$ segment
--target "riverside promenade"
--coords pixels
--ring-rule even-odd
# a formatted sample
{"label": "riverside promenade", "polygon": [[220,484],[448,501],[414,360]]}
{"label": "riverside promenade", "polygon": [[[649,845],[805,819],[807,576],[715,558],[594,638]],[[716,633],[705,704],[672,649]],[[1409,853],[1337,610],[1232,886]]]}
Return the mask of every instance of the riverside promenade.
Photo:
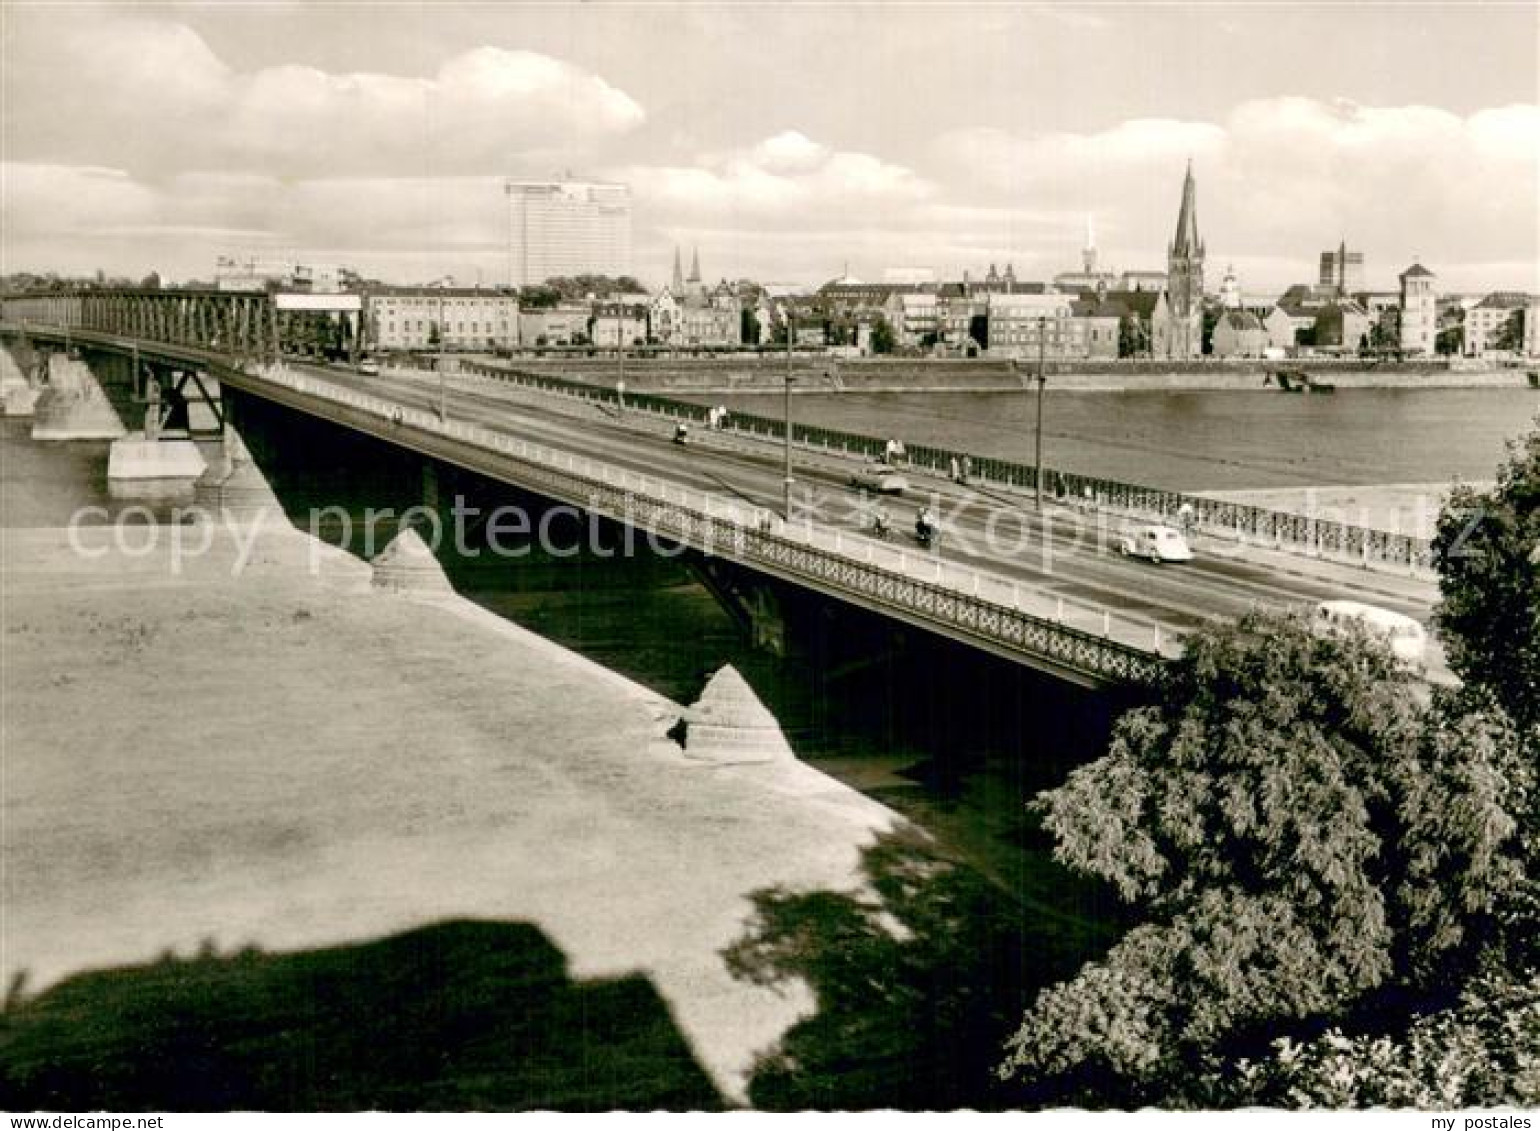
{"label": "riverside promenade", "polygon": [[[651,986],[626,1008],[564,1007],[537,1024],[539,991],[481,1004],[468,971],[442,970],[433,1008],[469,993],[476,1009],[520,1013],[529,1043],[508,1048],[509,1070],[563,1072],[564,1092],[525,1096],[537,1103],[636,1107],[740,1104],[753,1059],[814,1005],[803,986],[759,987],[730,975],[720,951],[742,936],[755,890],[859,889],[861,850],[900,822],[892,812],[789,756],[743,765],[696,758],[668,734],[688,710],[452,595],[408,595],[371,586],[371,568],[272,519],[264,529],[129,526],[117,547],[111,525],[66,530],[8,524],[0,514],[0,591],[3,595],[3,878],[0,953],[13,1019],[80,975],[126,967],[119,980],[179,963],[216,964],[370,943],[445,923],[500,924],[538,938],[561,982],[583,987]],[[649,1080],[669,1077],[645,1058],[622,1073],[613,1053],[674,1027],[703,1088],[649,1092]],[[444,1098],[445,1106],[503,1104],[482,1080]],[[467,1061],[495,1074],[505,1054],[480,1047]],[[409,995],[420,987],[399,984],[381,997]]]}

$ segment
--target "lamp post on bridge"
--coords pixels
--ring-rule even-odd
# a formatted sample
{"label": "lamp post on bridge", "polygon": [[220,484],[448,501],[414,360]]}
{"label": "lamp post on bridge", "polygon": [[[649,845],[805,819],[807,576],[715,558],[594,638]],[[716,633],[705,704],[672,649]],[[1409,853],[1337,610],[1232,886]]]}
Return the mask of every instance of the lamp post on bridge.
{"label": "lamp post on bridge", "polygon": [[445,340],[447,329],[444,320],[444,298],[441,289],[438,298],[438,354],[436,367],[438,371],[438,402],[437,411],[440,422],[447,422],[447,382],[445,364]]}
{"label": "lamp post on bridge", "polygon": [[792,494],[794,480],[792,462],[792,384],[794,380],[792,370],[792,346],[794,335],[794,314],[788,306],[786,324],[786,363],[784,387],[784,489],[783,512],[788,525],[791,520]]}
{"label": "lamp post on bridge", "polygon": [[1034,470],[1035,500],[1037,510],[1041,513],[1043,509],[1043,399],[1046,382],[1045,359],[1046,316],[1038,316],[1038,351],[1035,444]]}
{"label": "lamp post on bridge", "polygon": [[617,345],[618,375],[616,386],[619,410],[624,411],[625,407],[624,397],[626,388],[625,378],[624,305],[619,306],[619,314],[617,318]]}

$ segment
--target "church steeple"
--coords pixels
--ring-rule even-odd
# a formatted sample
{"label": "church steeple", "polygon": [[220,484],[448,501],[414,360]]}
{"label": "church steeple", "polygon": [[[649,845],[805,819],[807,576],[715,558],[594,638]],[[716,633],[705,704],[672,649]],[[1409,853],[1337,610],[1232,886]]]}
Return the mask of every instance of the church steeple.
{"label": "church steeple", "polygon": [[671,291],[676,298],[683,292],[683,279],[679,247],[676,245],[674,257]]}
{"label": "church steeple", "polygon": [[1171,255],[1202,259],[1203,247],[1198,232],[1195,211],[1195,182],[1190,158],[1187,165],[1179,216],[1174,239],[1171,248]]}
{"label": "church steeple", "polygon": [[687,281],[691,283],[700,283],[701,279],[699,262],[698,247],[692,250],[692,262],[689,276]]}
{"label": "church steeple", "polygon": [[1202,351],[1202,314],[1204,295],[1203,265],[1205,252],[1196,221],[1196,191],[1192,165],[1189,159],[1184,180],[1181,203],[1174,238],[1168,250],[1168,272],[1167,291],[1172,330],[1169,346],[1171,356],[1181,358],[1199,357]]}

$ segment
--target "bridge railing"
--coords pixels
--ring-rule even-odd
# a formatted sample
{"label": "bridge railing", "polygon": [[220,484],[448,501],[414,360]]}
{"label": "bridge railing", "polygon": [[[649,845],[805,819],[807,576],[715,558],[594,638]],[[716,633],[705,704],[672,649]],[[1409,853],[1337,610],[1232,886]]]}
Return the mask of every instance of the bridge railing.
{"label": "bridge railing", "polygon": [[[1044,493],[1063,504],[1087,504],[1173,522],[1186,518],[1199,530],[1220,537],[1367,565],[1375,564],[1412,570],[1432,568],[1431,544],[1427,538],[1308,515],[1046,468],[1042,471]],[[526,387],[636,409],[671,418],[700,422],[706,419],[707,407],[658,394],[627,392],[623,398],[614,388],[503,365],[466,363],[466,370]],[[908,464],[942,475],[967,466],[974,481],[1014,491],[1036,492],[1039,470],[1031,465],[933,445],[905,444]],[[887,439],[809,424],[794,423],[792,440],[798,446],[846,456],[877,458],[883,453]],[[785,426],[781,419],[736,411],[725,420],[727,430],[771,440],[784,440]]]}
{"label": "bridge railing", "polygon": [[260,374],[266,381],[368,413],[386,427],[409,428],[457,440],[520,464],[517,481],[554,498],[569,500],[611,518],[772,573],[803,579],[1004,648],[1038,656],[1052,663],[1114,682],[1150,683],[1181,646],[1182,628],[1105,607],[1037,591],[1010,578],[809,521],[788,523],[769,510],[505,434],[471,422],[440,421],[437,415],[334,385],[321,379],[271,366]]}

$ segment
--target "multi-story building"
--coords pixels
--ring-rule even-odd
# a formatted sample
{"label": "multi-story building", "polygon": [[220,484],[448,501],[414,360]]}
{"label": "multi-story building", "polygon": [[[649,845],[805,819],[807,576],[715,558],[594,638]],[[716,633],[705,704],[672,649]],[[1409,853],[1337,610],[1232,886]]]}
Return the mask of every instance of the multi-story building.
{"label": "multi-story building", "polygon": [[1361,251],[1348,251],[1344,240],[1336,250],[1324,251],[1320,253],[1318,284],[1323,287],[1334,287],[1340,296],[1346,296],[1362,290],[1364,286],[1364,257]]}
{"label": "multi-story building", "polygon": [[1431,354],[1435,351],[1437,328],[1437,297],[1435,289],[1436,275],[1420,264],[1414,264],[1399,276],[1401,287],[1400,346],[1402,352],[1409,354]]}
{"label": "multi-story building", "polygon": [[1494,292],[1466,310],[1464,318],[1464,352],[1469,355],[1478,356],[1489,351],[1504,349],[1519,351],[1523,350],[1526,313],[1534,301],[1528,294],[1517,292]]}
{"label": "multi-story building", "polygon": [[940,304],[937,294],[932,291],[922,292],[906,292],[892,293],[884,309],[898,346],[905,349],[924,348],[939,341],[942,328]]}
{"label": "multi-story building", "polygon": [[703,347],[727,347],[741,344],[742,330],[742,317],[738,307],[729,308],[719,305],[687,303],[679,307],[672,336],[669,343],[676,346]]}
{"label": "multi-story building", "polygon": [[937,294],[938,340],[950,349],[969,356],[986,346],[987,337],[988,296],[971,293],[971,288],[964,284],[952,282],[940,285]]}
{"label": "multi-story building", "polygon": [[1168,277],[1167,272],[1143,270],[1126,270],[1119,275],[1117,286],[1113,289],[1123,291],[1146,291],[1157,292],[1167,289]]}
{"label": "multi-story building", "polygon": [[518,300],[511,292],[454,288],[391,289],[372,290],[365,301],[370,340],[375,348],[387,350],[421,350],[442,345],[446,349],[472,350],[514,346],[520,342]]}
{"label": "multi-story building", "polygon": [[700,270],[698,249],[693,253],[689,276],[683,275],[679,252],[676,247],[671,284],[655,295],[651,303],[651,339],[661,344],[683,347],[728,347],[742,344],[743,328],[742,304],[732,287],[724,281],[712,289],[704,283]]}
{"label": "multi-story building", "polygon": [[1122,319],[1129,311],[1123,304],[1107,300],[1104,294],[1078,299],[1072,303],[1072,314],[1080,329],[1079,336],[1084,345],[1084,357],[1091,359],[1114,359],[1119,357]]}
{"label": "multi-story building", "polygon": [[672,340],[676,330],[680,303],[670,288],[665,288],[653,296],[649,305],[649,337],[651,341],[666,344]]}
{"label": "multi-story building", "polygon": [[621,300],[597,303],[592,306],[589,339],[594,345],[602,347],[631,347],[645,344],[649,336],[649,304],[641,301],[633,302]]}
{"label": "multi-story building", "polygon": [[988,348],[991,356],[1010,358],[1035,358],[1041,355],[1049,359],[1081,358],[1085,356],[1085,324],[1074,317],[1074,298],[1068,295],[1053,293],[1023,294],[996,294],[988,295]]}
{"label": "multi-story building", "polygon": [[1316,318],[1323,304],[1306,304],[1286,297],[1280,299],[1262,319],[1267,341],[1267,347],[1276,350],[1292,350],[1298,346],[1302,335],[1313,331]]}
{"label": "multi-story building", "polygon": [[351,270],[340,265],[324,263],[304,263],[284,258],[220,256],[216,259],[215,288],[222,291],[263,291],[269,287],[320,294],[340,294],[345,284],[357,278]]}
{"label": "multi-story building", "polygon": [[1268,334],[1262,322],[1253,312],[1237,309],[1229,309],[1221,315],[1214,327],[1212,337],[1212,356],[1219,358],[1252,358],[1261,357],[1268,345]]}
{"label": "multi-story building", "polygon": [[507,181],[505,189],[509,205],[510,282],[517,287],[543,283],[547,278],[585,274],[626,275],[631,272],[631,200],[629,187],[623,184],[567,181],[552,182]]}
{"label": "multi-story building", "polygon": [[1352,353],[1370,347],[1370,331],[1373,320],[1365,308],[1353,300],[1345,298],[1325,305],[1316,314],[1314,325],[1314,345],[1318,348],[1343,353]]}
{"label": "multi-story building", "polygon": [[552,307],[519,311],[520,343],[525,346],[561,346],[588,343],[592,311],[587,303],[562,303]]}

